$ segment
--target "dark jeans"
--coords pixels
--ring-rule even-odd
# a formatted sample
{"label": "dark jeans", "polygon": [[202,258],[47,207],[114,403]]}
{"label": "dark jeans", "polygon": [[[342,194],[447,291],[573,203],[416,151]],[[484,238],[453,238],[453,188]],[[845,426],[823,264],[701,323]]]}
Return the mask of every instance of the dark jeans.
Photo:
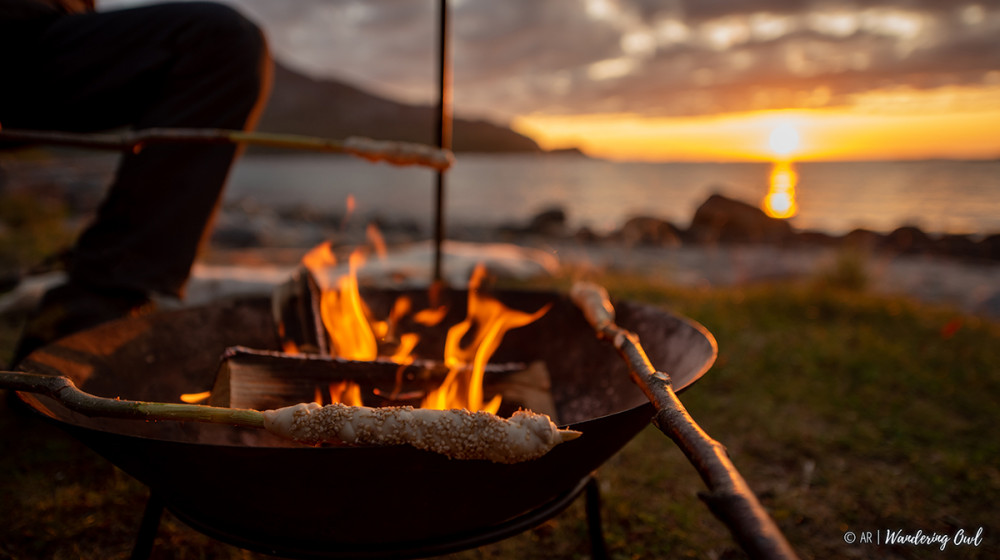
{"label": "dark jeans", "polygon": [[[264,37],[256,26],[230,8],[209,2],[156,5],[117,11],[80,14],[26,22],[0,22],[0,124],[8,128],[43,129],[90,132],[128,126],[133,128],[172,127],[247,129],[254,125],[270,84],[270,62]],[[70,279],[78,283],[102,290],[123,290],[181,296],[192,264],[214,216],[231,164],[239,150],[233,146],[156,145],[123,156],[113,182],[92,224],[83,232],[66,263]]]}

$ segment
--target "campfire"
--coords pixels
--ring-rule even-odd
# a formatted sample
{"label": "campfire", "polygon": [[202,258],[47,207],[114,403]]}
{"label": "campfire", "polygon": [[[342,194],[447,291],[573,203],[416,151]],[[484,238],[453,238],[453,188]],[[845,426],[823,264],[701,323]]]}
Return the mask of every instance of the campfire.
{"label": "campfire", "polygon": [[[485,285],[486,269],[481,265],[474,270],[469,283],[466,318],[447,327],[443,348],[435,355],[420,355],[414,351],[426,336],[419,331],[437,327],[447,316],[447,305],[435,304],[433,294],[428,294],[428,307],[416,308],[411,298],[402,295],[393,302],[386,317],[376,317],[359,292],[358,270],[366,259],[360,250],[351,252],[347,274],[333,274],[337,261],[328,242],[308,253],[303,259],[303,267],[292,280],[276,292],[274,300],[275,317],[285,352],[291,355],[304,354],[327,355],[349,360],[371,362],[376,369],[387,369],[384,361],[397,365],[393,387],[374,387],[370,392],[384,400],[410,403],[415,395],[421,396],[418,407],[439,410],[460,409],[498,413],[502,400],[502,394],[484,394],[485,375],[492,356],[508,331],[530,324],[545,314],[551,305],[544,305],[531,313],[509,308],[489,295]],[[317,385],[314,401],[321,405],[339,403],[359,405],[366,401],[357,382],[345,380],[329,385],[328,389]],[[415,390],[404,390],[405,371],[419,359],[428,373],[445,372],[442,380],[431,374],[434,384]]]}
{"label": "campfire", "polygon": [[[309,343],[300,324],[313,322],[307,313],[278,312],[278,316],[299,318],[279,328],[271,298],[256,298],[168,312],[111,323],[64,339],[33,354],[22,366],[28,371],[66,376],[91,395],[172,403],[183,393],[208,391],[222,399],[215,385],[231,387],[229,399],[258,398],[264,393],[303,396],[311,402],[319,385],[323,405],[329,404],[329,367],[324,382],[316,383],[325,362],[336,362],[341,380],[355,383],[368,407],[422,402],[452,371],[443,354],[450,338],[466,351],[481,325],[473,318],[480,308],[500,305],[520,318],[497,343],[484,373],[483,404],[501,395],[499,415],[513,415],[517,408],[548,409],[560,428],[584,434],[532,460],[510,464],[485,460],[458,460],[407,445],[304,446],[262,430],[229,425],[170,421],[146,422],[85,416],[68,408],[57,399],[24,394],[29,403],[149,487],[178,518],[205,533],[249,549],[278,551],[289,556],[305,556],[314,551],[340,550],[347,557],[369,550],[441,553],[515,533],[555,514],[581,492],[591,473],[649,423],[653,406],[629,379],[628,369],[613,349],[596,338],[577,306],[565,294],[535,291],[485,290],[481,282],[478,289],[394,289],[357,286],[365,313],[376,337],[383,332],[385,356],[367,362],[309,353],[287,354],[289,339],[302,351]],[[714,340],[698,326],[654,307],[618,302],[618,321],[650,343],[649,358],[659,367],[671,371],[677,389],[689,385],[707,370],[715,356]],[[248,384],[258,395],[241,394],[231,382],[221,382],[219,361],[226,353],[229,373],[249,379],[259,365],[265,375],[287,367],[293,374],[281,376],[279,391]],[[409,365],[391,359],[403,334],[418,334]],[[288,308],[314,309],[313,304],[297,296],[284,298]],[[311,275],[298,274],[293,281],[306,286]],[[476,353],[460,360],[474,366]]]}
{"label": "campfire", "polygon": [[[351,445],[409,445],[459,459],[485,459],[503,464],[535,459],[559,444],[579,437],[579,431],[558,428],[553,421],[557,413],[550,394],[550,379],[544,362],[489,364],[507,332],[531,324],[546,314],[552,304],[546,303],[531,313],[510,308],[489,294],[485,286],[486,270],[481,264],[473,270],[467,292],[465,317],[455,324],[445,324],[449,306],[435,301],[435,292],[428,293],[427,307],[415,307],[410,296],[400,295],[392,303],[386,316],[376,316],[359,291],[358,272],[364,257],[359,249],[351,253],[346,274],[331,274],[337,262],[328,242],[305,255],[302,267],[289,282],[275,291],[272,304],[283,353],[237,347],[226,349],[212,391],[181,395],[181,400],[190,403],[207,398],[211,407],[262,410],[262,427],[299,443]],[[429,355],[419,353],[428,328],[445,332],[443,344]],[[503,420],[499,415],[502,403],[506,404]]]}
{"label": "campfire", "polygon": [[[710,438],[688,414],[675,393],[704,373],[715,358],[714,339],[700,327],[655,309],[612,302],[601,286],[577,281],[568,295],[492,290],[482,264],[472,271],[467,289],[455,291],[435,282],[426,290],[363,288],[357,276],[365,255],[354,250],[343,273],[328,243],[307,254],[300,269],[263,305],[251,302],[112,322],[67,338],[33,353],[23,367],[49,376],[1,373],[0,381],[33,394],[25,399],[154,490],[150,508],[167,508],[194,528],[245,548],[305,557],[332,546],[348,557],[377,550],[377,557],[433,555],[512,535],[552,516],[587,488],[589,512],[599,508],[591,472],[635,435],[649,418],[683,450],[710,488],[703,498],[744,547],[758,557],[795,558],[792,550],[734,467],[722,444]],[[219,348],[209,390],[180,394],[179,388],[203,388],[208,380],[205,354]],[[350,515],[336,517],[336,529],[328,526],[330,504],[350,504]],[[148,457],[184,467],[182,481]],[[388,494],[370,489],[391,480],[404,490]],[[316,483],[333,475],[338,484],[317,494]],[[170,403],[170,392],[185,403],[208,399],[209,406]],[[301,496],[315,496],[316,508],[303,508]],[[657,342],[649,356],[639,338]],[[141,426],[120,419],[154,420]],[[378,529],[393,526],[392,536]]]}

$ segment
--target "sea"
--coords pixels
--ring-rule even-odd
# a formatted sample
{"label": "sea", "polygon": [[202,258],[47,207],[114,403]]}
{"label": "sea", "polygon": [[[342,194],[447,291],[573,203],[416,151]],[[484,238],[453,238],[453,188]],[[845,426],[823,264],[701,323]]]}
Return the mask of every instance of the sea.
{"label": "sea", "polygon": [[[459,154],[454,165],[444,176],[444,214],[449,227],[525,226],[538,213],[557,208],[565,213],[570,232],[585,227],[601,235],[616,230],[632,216],[658,217],[686,229],[697,208],[714,192],[758,207],[777,186],[773,177],[778,164],[766,162],[718,163],[616,162],[570,154]],[[1000,233],[1000,160],[978,161],[930,160],[922,161],[832,162],[791,162],[793,194],[798,210],[789,220],[794,229],[840,235],[859,228],[886,233],[902,226],[916,226],[931,234],[966,234],[974,237]],[[336,216],[346,214],[349,203],[359,219],[383,219],[415,225],[428,235],[432,229],[437,173],[418,167],[395,167],[342,155],[318,154],[250,154],[240,159],[233,169],[224,200],[232,209],[248,203],[278,209],[307,209]],[[0,152],[0,195],[6,189],[56,186],[70,198],[84,193],[95,205],[114,171],[115,154],[64,150],[51,157],[21,156]],[[783,174],[787,190],[789,173]]]}
{"label": "sea", "polygon": [[[775,186],[771,178],[774,164],[766,162],[720,163],[665,163],[605,161],[572,154],[514,155],[457,154],[455,165],[444,175],[444,213],[447,224],[485,226],[526,225],[535,214],[554,209],[564,210],[570,229],[586,227],[600,234],[615,230],[633,216],[657,217],[686,229],[696,209],[714,192],[758,206]],[[886,233],[902,226],[916,226],[929,233],[981,236],[1000,232],[1000,161],[931,160],[878,162],[793,162],[796,215],[788,219],[794,228],[838,235],[860,228]],[[351,156],[307,155],[247,155],[235,166],[226,195],[227,202],[251,201],[278,208],[306,207],[321,212],[345,212],[351,203],[356,215],[409,221],[430,228],[435,206],[437,172],[419,168],[373,164]]]}

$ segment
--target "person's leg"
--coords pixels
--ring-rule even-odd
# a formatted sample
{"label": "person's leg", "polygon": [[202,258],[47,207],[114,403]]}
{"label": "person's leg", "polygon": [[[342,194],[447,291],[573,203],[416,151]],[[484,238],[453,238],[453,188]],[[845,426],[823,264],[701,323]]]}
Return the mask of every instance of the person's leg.
{"label": "person's leg", "polygon": [[[236,12],[219,4],[179,3],[103,13],[68,16],[52,22],[38,43],[41,66],[35,89],[50,93],[49,103],[41,103],[44,114],[28,115],[40,128],[90,130],[130,123],[134,128],[173,127],[244,129],[252,126],[268,84],[269,61],[261,32]],[[82,234],[68,261],[68,272],[74,281],[104,289],[124,289],[180,296],[202,238],[210,222],[237,150],[234,146],[156,145],[123,157],[115,179],[92,225]]]}
{"label": "person's leg", "polygon": [[[252,126],[268,85],[270,63],[262,35],[256,27],[230,8],[206,3],[178,3],[102,13],[72,15],[56,19],[23,52],[34,61],[15,88],[23,90],[19,100],[4,107],[0,122],[9,127],[92,131],[130,124],[133,128],[180,127],[244,129]],[[181,295],[192,263],[215,209],[237,148],[229,146],[158,146],[124,156],[114,181],[94,222],[83,234],[71,254],[67,267],[72,280],[97,288]]]}
{"label": "person's leg", "polygon": [[[270,63],[261,31],[231,9],[214,4],[184,3],[102,13],[67,16],[52,21],[22,51],[32,62],[18,65],[20,72],[0,104],[0,122],[9,127],[91,131],[129,124],[134,127],[250,128],[269,85]],[[123,157],[112,186],[95,219],[79,239],[66,265],[73,286],[47,296],[49,308],[85,299],[82,287],[103,297],[119,295],[124,302],[138,302],[151,292],[180,296],[202,238],[212,218],[236,150],[232,146],[157,145]],[[104,321],[123,311],[104,302],[74,316],[42,317],[36,323],[49,325],[40,333],[27,329],[25,339],[48,339]]]}

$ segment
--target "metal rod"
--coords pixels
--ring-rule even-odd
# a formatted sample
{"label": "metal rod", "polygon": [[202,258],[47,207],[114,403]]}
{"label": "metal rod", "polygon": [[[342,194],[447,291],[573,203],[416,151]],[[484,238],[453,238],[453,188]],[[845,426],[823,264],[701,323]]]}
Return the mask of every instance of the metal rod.
{"label": "metal rod", "polygon": [[148,498],[133,547],[130,560],[147,560],[151,557],[155,539],[158,533],[164,509],[164,505],[158,494],[151,489],[149,498]]}
{"label": "metal rod", "polygon": [[[437,114],[438,118],[436,133],[437,147],[443,150],[451,150],[452,136],[450,42],[450,32],[448,0],[440,0],[438,8],[438,73],[439,81]],[[433,280],[434,284],[441,283],[443,276],[443,257],[442,253],[445,234],[444,200],[445,196],[445,170],[438,170],[436,176],[434,228],[434,247]]]}
{"label": "metal rod", "polygon": [[601,508],[601,500],[599,483],[595,475],[591,475],[585,490],[585,506],[589,536],[591,545],[591,556],[592,560],[607,560],[609,557],[606,542],[604,537]]}

